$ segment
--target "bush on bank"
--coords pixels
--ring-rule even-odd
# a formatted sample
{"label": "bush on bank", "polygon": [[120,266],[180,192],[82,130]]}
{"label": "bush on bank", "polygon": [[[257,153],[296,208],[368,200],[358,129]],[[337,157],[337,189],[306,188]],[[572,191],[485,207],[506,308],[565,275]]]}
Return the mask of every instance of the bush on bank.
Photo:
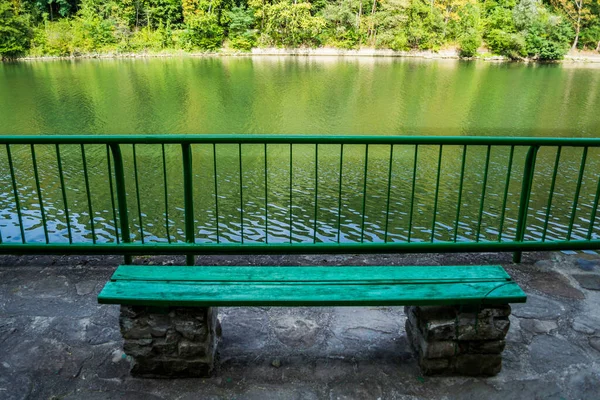
{"label": "bush on bank", "polygon": [[270,46],[291,48],[329,46],[346,49],[369,47],[398,50],[438,50],[446,46],[457,46],[462,57],[474,57],[481,46],[485,46],[493,53],[514,59],[527,58],[543,60],[561,59],[572,47],[600,51],[600,3],[594,0],[582,0],[582,7],[574,9],[568,0],[449,0],[156,0],[0,0],[0,57],[7,58],[22,56],[74,56],[93,53],[120,53],[168,50],[213,51],[224,47],[247,52],[255,46]]}

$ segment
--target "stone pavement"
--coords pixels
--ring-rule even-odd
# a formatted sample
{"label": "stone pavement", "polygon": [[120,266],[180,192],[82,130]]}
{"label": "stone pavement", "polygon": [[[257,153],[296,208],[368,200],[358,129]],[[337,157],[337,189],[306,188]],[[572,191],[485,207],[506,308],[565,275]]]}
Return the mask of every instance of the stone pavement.
{"label": "stone pavement", "polygon": [[[130,399],[134,400],[235,398],[240,399],[543,399],[600,399],[600,256],[586,254],[526,253],[522,265],[510,264],[510,254],[294,256],[215,256],[198,258],[198,265],[441,265],[502,264],[529,294],[528,304],[513,306],[502,372],[495,377],[484,379],[454,377],[426,378],[421,376],[404,331],[406,317],[402,307],[328,308],[219,308],[223,332],[217,370],[213,378],[169,380],[137,379],[129,377],[129,361],[123,353],[118,324],[119,306],[101,306],[96,303],[96,295],[121,259],[116,257],[0,257],[0,399]],[[184,262],[182,257],[137,258],[136,263],[170,264]]]}

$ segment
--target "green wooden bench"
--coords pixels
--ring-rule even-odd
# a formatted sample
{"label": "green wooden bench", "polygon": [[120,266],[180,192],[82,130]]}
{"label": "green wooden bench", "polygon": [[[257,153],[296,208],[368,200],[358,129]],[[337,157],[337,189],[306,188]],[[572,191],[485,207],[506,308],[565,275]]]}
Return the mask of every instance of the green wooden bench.
{"label": "green wooden bench", "polygon": [[[125,341],[125,352],[135,359],[133,373],[147,376],[204,376],[211,373],[219,328],[215,306],[407,306],[407,327],[414,347],[418,350],[420,364],[425,373],[456,373],[492,375],[500,370],[498,363],[508,325],[509,303],[526,302],[526,295],[501,266],[377,266],[373,267],[357,266],[277,266],[146,266],[124,265],[117,269],[97,298],[101,304],[122,304],[121,328]],[[471,368],[475,374],[460,366],[466,356],[471,365],[476,357],[480,365],[493,358],[492,367]],[[485,348],[478,352],[472,348]],[[452,349],[444,352],[444,346]]]}

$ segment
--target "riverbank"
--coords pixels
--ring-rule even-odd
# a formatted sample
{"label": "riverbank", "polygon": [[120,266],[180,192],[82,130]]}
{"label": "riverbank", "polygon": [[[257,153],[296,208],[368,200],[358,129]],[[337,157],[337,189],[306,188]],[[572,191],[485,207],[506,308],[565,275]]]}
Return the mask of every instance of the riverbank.
{"label": "riverbank", "polygon": [[[194,52],[179,50],[168,50],[157,52],[148,51],[138,52],[123,52],[91,53],[68,56],[26,56],[17,58],[18,61],[89,59],[138,58],[162,58],[185,57],[240,57],[263,56],[311,56],[318,57],[323,56],[332,57],[387,57],[433,59],[461,59],[458,50],[453,48],[436,51],[397,51],[386,49],[363,48],[359,49],[342,49],[327,47],[319,48],[298,48],[294,49],[278,48],[253,48],[249,53],[225,48],[211,52]],[[557,63],[600,63],[600,53],[578,51],[566,55],[563,60],[553,61]],[[520,61],[515,61],[503,56],[493,55],[481,50],[476,57],[471,58],[467,60],[478,60],[494,62],[522,62],[547,63],[532,59],[524,59]]]}
{"label": "riverbank", "polygon": [[[223,331],[217,372],[212,378],[173,380],[132,378],[129,374],[130,361],[123,351],[118,319],[120,307],[97,304],[96,296],[122,258],[112,256],[94,257],[0,256],[0,278],[0,399],[50,398],[95,400],[113,398],[144,399],[148,400],[209,398],[354,399],[465,399],[469,398],[502,399],[596,399],[600,390],[600,314],[597,305],[600,300],[600,258],[591,254],[525,253],[523,264],[511,264],[511,254],[486,253],[481,254],[407,255],[230,256],[204,256],[197,259],[199,265],[476,265],[502,264],[528,294],[527,304],[513,304],[502,372],[493,378],[422,377],[404,331],[405,316],[402,307],[236,307],[218,309]],[[162,264],[183,263],[183,257],[139,257],[135,264]]]}

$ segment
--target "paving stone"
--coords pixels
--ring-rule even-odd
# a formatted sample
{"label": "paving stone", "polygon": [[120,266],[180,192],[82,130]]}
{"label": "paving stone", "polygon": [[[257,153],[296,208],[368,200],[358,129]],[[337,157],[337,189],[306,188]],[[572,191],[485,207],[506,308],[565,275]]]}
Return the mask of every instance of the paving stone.
{"label": "paving stone", "polygon": [[530,358],[533,369],[537,372],[544,373],[552,370],[559,371],[563,371],[570,365],[588,362],[588,358],[583,350],[565,339],[547,335],[539,335],[534,338],[530,347]]}
{"label": "paving stone", "polygon": [[31,392],[33,385],[31,379],[25,374],[21,373],[11,372],[9,368],[4,367],[0,364],[0,399],[5,400],[25,400],[31,398]]}
{"label": "paving stone", "polygon": [[577,299],[579,300],[584,299],[584,294],[579,290],[573,287],[565,276],[559,273],[552,271],[548,272],[532,272],[533,279],[527,282],[530,287],[550,296],[558,296],[571,299]]}
{"label": "paving stone", "polygon": [[57,276],[52,275],[46,276],[39,277],[20,292],[24,295],[36,298],[50,298],[67,295],[69,288],[69,284],[68,279],[64,276]]}
{"label": "paving stone", "polygon": [[331,325],[334,335],[344,341],[354,341],[358,340],[375,341],[385,341],[399,335],[400,327],[400,320],[390,317],[384,310],[366,307],[341,307],[332,309],[334,313]]}
{"label": "paving stone", "polygon": [[278,399],[285,400],[316,400],[319,398],[316,392],[310,388],[300,388],[293,390],[286,390],[276,386],[271,385],[267,386],[262,385],[250,388],[246,391],[240,394],[239,398],[250,400]]}
{"label": "paving stone", "polygon": [[553,321],[543,321],[535,319],[524,319],[520,321],[521,328],[529,332],[536,334],[542,334],[548,333],[558,328],[557,322]]}
{"label": "paving stone", "polygon": [[589,339],[590,346],[596,350],[600,352],[600,337],[593,337]]}
{"label": "paving stone", "polygon": [[572,276],[574,277],[583,288],[590,290],[600,291],[600,275],[590,274],[576,274]]}
{"label": "paving stone", "polygon": [[589,260],[581,258],[578,258],[576,261],[577,266],[581,269],[585,271],[592,271],[598,267],[600,267],[600,260]]}
{"label": "paving stone", "polygon": [[557,301],[533,294],[528,294],[528,298],[526,303],[513,304],[512,311],[513,315],[522,318],[534,318],[544,320],[558,318],[565,310],[565,306]]}
{"label": "paving stone", "polygon": [[509,316],[510,327],[505,338],[506,341],[515,342],[521,342],[522,340],[522,333],[520,324],[521,320],[515,316],[511,315],[512,316]]}
{"label": "paving stone", "polygon": [[576,331],[580,333],[588,334],[593,334],[596,330],[600,330],[600,321],[590,318],[586,316],[578,316],[573,320],[572,328]]}
{"label": "paving stone", "polygon": [[570,388],[569,398],[584,400],[598,400],[600,392],[600,372],[593,369],[584,368],[573,372],[573,373],[566,377],[566,386]]}
{"label": "paving stone", "polygon": [[94,281],[82,281],[84,282],[79,282],[75,284],[77,295],[82,296],[87,295],[93,292],[98,284],[98,282]]}
{"label": "paving stone", "polygon": [[564,400],[569,398],[560,387],[557,382],[544,379],[534,378],[536,379],[515,380],[511,380],[507,382],[499,382],[487,380],[477,380],[461,381],[450,387],[448,400],[461,400],[470,399],[483,400],[519,400],[523,399],[540,400]]}
{"label": "paving stone", "polygon": [[464,354],[456,357],[455,366],[456,372],[461,375],[474,376],[494,376],[500,372],[502,365],[502,356],[498,354]]}
{"label": "paving stone", "polygon": [[105,391],[85,392],[79,392],[75,394],[70,394],[64,397],[59,398],[66,400],[79,400],[81,399],[90,400],[124,399],[133,400],[165,400],[165,398],[163,397],[141,391],[112,390]]}
{"label": "paving stone", "polygon": [[224,334],[222,339],[223,343],[218,347],[229,346],[237,352],[242,353],[252,352],[262,348],[266,345],[268,338],[269,319],[265,310],[257,307],[243,307],[233,309],[234,313],[230,311],[221,315],[221,323]]}
{"label": "paving stone", "polygon": [[294,348],[307,348],[315,345],[317,338],[319,325],[315,321],[308,318],[294,315],[287,315],[279,318],[274,324],[273,329],[279,341],[288,346]]}

